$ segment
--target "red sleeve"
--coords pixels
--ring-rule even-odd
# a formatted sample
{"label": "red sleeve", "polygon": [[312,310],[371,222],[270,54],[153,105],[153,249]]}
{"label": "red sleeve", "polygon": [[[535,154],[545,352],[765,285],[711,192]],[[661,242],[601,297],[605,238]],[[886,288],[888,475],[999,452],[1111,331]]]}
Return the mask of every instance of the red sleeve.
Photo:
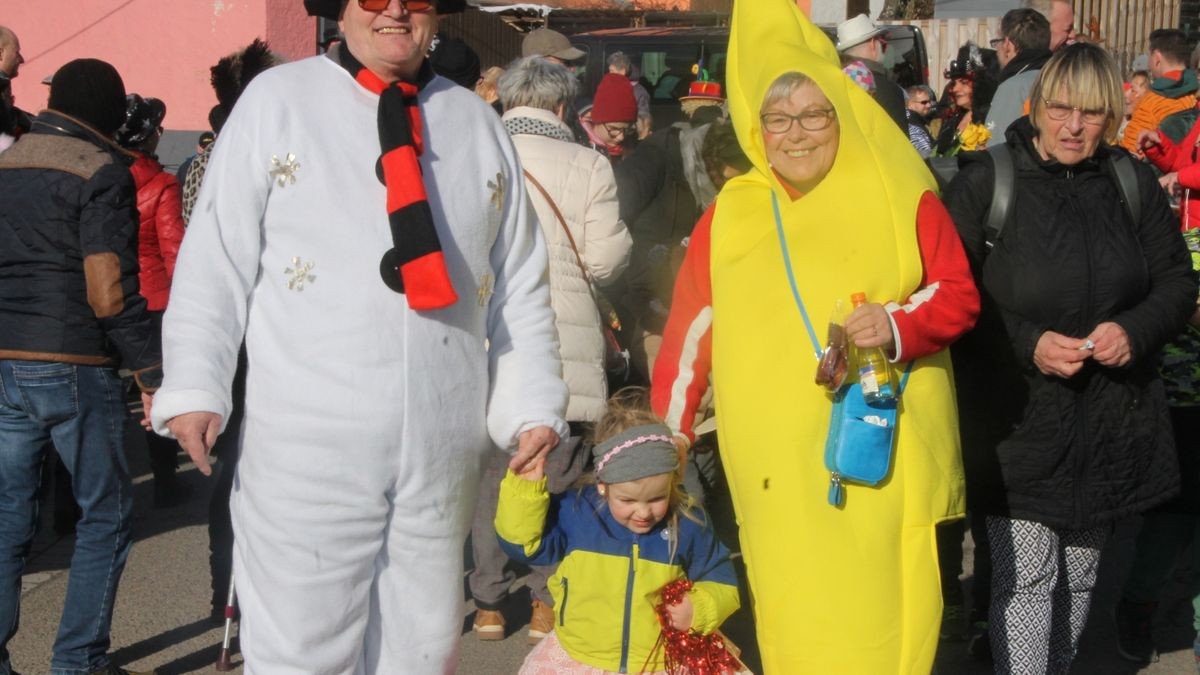
{"label": "red sleeve", "polygon": [[[1177,172],[1179,183],[1182,188],[1193,190],[1200,189],[1200,162],[1196,158],[1198,143],[1200,139],[1200,122],[1197,122],[1182,141],[1178,144],[1173,143],[1165,134],[1159,133],[1162,141],[1161,146],[1153,146],[1147,150],[1147,155],[1162,172],[1167,173],[1172,171]],[[1159,154],[1165,158],[1164,163],[1160,163],[1154,156]]]}
{"label": "red sleeve", "polygon": [[711,230],[715,203],[702,215],[691,235],[683,263],[676,280],[671,309],[664,329],[663,340],[655,363],[651,381],[651,404],[654,412],[676,433],[694,441],[693,425],[700,400],[707,388],[711,364],[712,334],[712,293],[710,268]]}
{"label": "red sleeve", "polygon": [[[1166,173],[1179,170],[1178,164],[1181,154],[1178,148],[1170,138],[1159,132],[1160,143],[1156,145],[1150,145],[1143,150],[1145,155],[1161,172]],[[1193,135],[1189,133],[1189,139]]]}
{"label": "red sleeve", "polygon": [[921,287],[902,304],[889,303],[886,307],[895,326],[897,336],[896,361],[908,361],[940,351],[974,326],[979,312],[980,300],[961,241],[950,215],[939,199],[930,191],[922,196],[917,215],[917,235],[924,272]]}
{"label": "red sleeve", "polygon": [[156,211],[155,231],[158,241],[160,255],[163,261],[169,283],[173,277],[176,260],[185,229],[182,216],[181,190],[177,179],[168,173],[162,171],[164,186],[159,195]]}

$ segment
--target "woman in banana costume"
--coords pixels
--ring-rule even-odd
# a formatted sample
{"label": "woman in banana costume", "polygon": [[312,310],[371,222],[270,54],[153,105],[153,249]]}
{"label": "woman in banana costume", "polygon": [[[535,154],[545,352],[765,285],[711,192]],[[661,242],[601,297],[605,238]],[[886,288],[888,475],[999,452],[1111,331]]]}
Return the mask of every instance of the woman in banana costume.
{"label": "woman in banana costume", "polygon": [[[685,443],[691,439],[694,410],[712,375],[720,446],[737,514],[754,603],[760,649],[766,673],[928,673],[937,649],[941,608],[934,525],[962,516],[964,491],[950,361],[945,347],[973,325],[980,303],[955,227],[934,192],[935,182],[908,141],[877,103],[842,73],[833,44],[788,0],[738,0],[735,5],[727,74],[730,112],[739,140],[755,168],[727,184],[692,235],[653,378],[653,406]],[[845,325],[850,341],[861,348],[884,347],[897,374],[914,362],[900,402],[892,474],[878,487],[847,485],[843,507],[829,505],[830,475],[822,460],[833,397],[813,380],[818,360],[787,278],[789,265],[804,305],[824,339],[824,320],[854,292],[865,292],[871,302],[850,314]]]}

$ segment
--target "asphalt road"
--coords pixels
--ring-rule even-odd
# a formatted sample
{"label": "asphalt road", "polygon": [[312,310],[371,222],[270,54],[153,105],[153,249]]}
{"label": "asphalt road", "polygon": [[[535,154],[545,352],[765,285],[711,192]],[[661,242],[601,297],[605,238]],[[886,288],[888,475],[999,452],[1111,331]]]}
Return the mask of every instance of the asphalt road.
{"label": "asphalt road", "polygon": [[[211,484],[188,464],[180,468],[181,480],[194,490],[189,502],[171,509],[152,509],[150,484],[144,446],[140,437],[131,433],[128,454],[135,476],[135,542],[122,580],[115,611],[112,639],[115,661],[135,670],[155,668],[160,675],[213,672],[222,630],[208,621],[209,580],[207,562],[207,498]],[[1111,614],[1118,586],[1128,566],[1130,546],[1138,524],[1136,520],[1122,524],[1110,540],[1100,571],[1100,585],[1073,673],[1090,675],[1175,674],[1196,673],[1192,652],[1191,607],[1184,581],[1192,571],[1185,560],[1163,603],[1154,632],[1164,655],[1159,663],[1141,670],[1116,656]],[[23,580],[21,629],[10,645],[14,667],[24,674],[48,672],[50,652],[64,595],[73,538],[55,536],[49,526],[51,508],[42,508],[43,525]],[[509,634],[504,641],[482,643],[470,634],[472,604],[465,598],[459,674],[480,675],[515,673],[528,650],[524,629],[529,614],[528,596],[522,588],[514,593],[509,619]],[[981,675],[991,672],[987,665],[967,660],[963,643],[943,643],[935,673]],[[725,631],[744,645],[752,629],[746,620],[738,620]],[[964,581],[970,583],[970,550],[968,546]]]}

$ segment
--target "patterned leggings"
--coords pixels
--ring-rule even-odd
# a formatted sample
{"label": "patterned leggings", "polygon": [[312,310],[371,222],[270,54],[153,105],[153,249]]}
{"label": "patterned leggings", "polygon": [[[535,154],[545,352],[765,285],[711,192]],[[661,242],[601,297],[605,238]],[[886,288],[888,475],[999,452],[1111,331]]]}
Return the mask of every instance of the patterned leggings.
{"label": "patterned leggings", "polygon": [[1035,522],[988,516],[987,523],[993,568],[989,631],[997,675],[1067,674],[1075,654],[1079,637],[1086,622],[1102,549],[1110,530],[1107,526],[1078,530],[1057,529]]}

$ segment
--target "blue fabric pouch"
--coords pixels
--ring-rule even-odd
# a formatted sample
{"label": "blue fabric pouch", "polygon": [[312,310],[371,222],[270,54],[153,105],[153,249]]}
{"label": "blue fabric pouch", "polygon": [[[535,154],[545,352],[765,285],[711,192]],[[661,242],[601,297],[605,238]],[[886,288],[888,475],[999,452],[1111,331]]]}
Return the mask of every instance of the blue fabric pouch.
{"label": "blue fabric pouch", "polygon": [[856,382],[842,387],[836,395],[832,409],[824,456],[825,467],[830,471],[829,504],[842,507],[845,498],[844,481],[874,487],[888,476],[891,470],[897,419],[897,398],[870,404],[865,401],[860,384]]}

